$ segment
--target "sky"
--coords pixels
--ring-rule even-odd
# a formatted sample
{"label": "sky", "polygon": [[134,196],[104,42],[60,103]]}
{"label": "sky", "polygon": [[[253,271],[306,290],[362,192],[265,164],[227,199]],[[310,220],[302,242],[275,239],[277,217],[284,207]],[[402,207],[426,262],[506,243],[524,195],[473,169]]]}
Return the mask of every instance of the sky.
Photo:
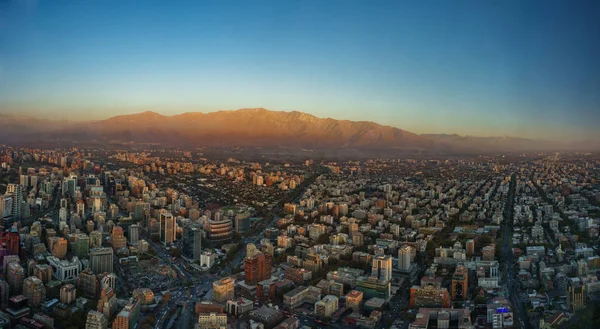
{"label": "sky", "polygon": [[203,112],[257,107],[286,111],[295,110],[337,119],[369,120],[419,133],[452,133],[481,136],[514,136],[550,139],[600,139],[600,1],[480,1],[355,1],[351,0],[281,1],[134,1],[62,1],[0,0],[0,113],[75,120],[101,119],[116,115],[151,110],[167,115],[196,111]]}

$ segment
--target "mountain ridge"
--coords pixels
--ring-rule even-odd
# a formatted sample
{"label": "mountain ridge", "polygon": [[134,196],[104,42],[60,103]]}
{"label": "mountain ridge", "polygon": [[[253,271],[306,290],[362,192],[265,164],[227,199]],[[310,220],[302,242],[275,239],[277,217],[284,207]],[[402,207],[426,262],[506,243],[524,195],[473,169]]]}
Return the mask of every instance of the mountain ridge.
{"label": "mountain ridge", "polygon": [[593,149],[598,147],[596,142],[592,141],[584,143],[561,143],[510,136],[492,137],[463,136],[455,134],[416,134],[393,126],[383,125],[370,121],[339,120],[331,118],[322,118],[299,111],[274,111],[261,108],[242,108],[244,109],[209,112],[188,112],[172,115],[165,115],[152,111],[120,115],[101,120],[76,122],[49,120],[19,116],[0,115],[0,139],[5,140],[31,139],[37,137],[44,139],[60,139],[67,136],[75,141],[110,141],[147,142],[169,144],[185,144],[201,146],[280,146],[304,148],[348,148],[395,151],[402,150],[444,152],[483,152],[582,149]]}

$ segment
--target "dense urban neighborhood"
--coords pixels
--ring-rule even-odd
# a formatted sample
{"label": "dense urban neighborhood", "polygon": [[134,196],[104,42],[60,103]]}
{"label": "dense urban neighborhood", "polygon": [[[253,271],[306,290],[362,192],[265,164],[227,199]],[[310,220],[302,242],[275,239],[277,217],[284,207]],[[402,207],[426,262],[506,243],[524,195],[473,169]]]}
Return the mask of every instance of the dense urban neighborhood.
{"label": "dense urban neighborhood", "polygon": [[585,328],[597,323],[600,300],[599,267],[600,159],[589,154],[515,154],[439,159],[377,159],[336,162],[309,159],[254,162],[236,159],[212,160],[199,151],[110,148],[31,149],[2,146],[0,158],[0,215],[2,222],[0,301],[0,328],[60,328],[117,329],[150,328],[249,329],[346,328],[527,328]]}

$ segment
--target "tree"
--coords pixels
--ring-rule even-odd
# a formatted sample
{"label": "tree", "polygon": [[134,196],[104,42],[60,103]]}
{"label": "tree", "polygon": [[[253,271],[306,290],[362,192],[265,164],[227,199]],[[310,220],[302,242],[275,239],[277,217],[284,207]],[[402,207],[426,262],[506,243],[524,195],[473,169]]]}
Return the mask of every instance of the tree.
{"label": "tree", "polygon": [[323,234],[319,236],[317,240],[317,244],[328,244],[329,242],[329,236],[327,234]]}

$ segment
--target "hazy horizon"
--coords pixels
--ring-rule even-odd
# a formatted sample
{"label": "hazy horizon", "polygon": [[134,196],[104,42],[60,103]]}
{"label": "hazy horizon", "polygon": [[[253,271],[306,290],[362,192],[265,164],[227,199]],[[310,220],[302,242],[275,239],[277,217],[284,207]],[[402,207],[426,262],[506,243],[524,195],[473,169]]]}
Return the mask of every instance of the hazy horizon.
{"label": "hazy horizon", "polygon": [[597,19],[600,3],[582,0],[569,3],[560,1],[484,3],[477,1],[438,2],[427,4],[380,2],[373,4],[352,1],[232,3],[183,1],[178,7],[149,1],[54,3],[38,1],[8,1],[0,5],[0,113],[79,121],[105,119],[116,115],[137,113],[149,110],[166,115],[260,107],[275,111],[299,111],[325,118],[375,122],[420,134],[454,134],[476,136],[506,136],[553,140],[600,140],[597,124],[600,119],[600,23]]}

